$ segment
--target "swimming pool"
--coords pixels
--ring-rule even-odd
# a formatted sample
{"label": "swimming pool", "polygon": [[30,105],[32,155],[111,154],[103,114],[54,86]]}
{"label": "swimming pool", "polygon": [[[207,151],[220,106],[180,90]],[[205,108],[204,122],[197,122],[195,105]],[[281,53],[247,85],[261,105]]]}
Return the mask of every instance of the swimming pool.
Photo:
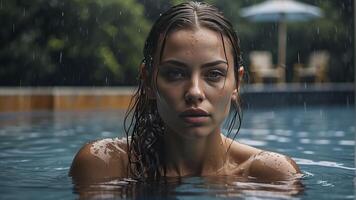
{"label": "swimming pool", "polygon": [[[243,124],[237,140],[263,149],[275,151],[286,154],[294,158],[300,166],[305,175],[301,181],[305,188],[297,194],[289,195],[278,191],[283,190],[283,186],[259,183],[251,183],[240,181],[234,177],[202,178],[194,177],[171,181],[169,185],[164,187],[144,186],[134,190],[138,195],[133,195],[128,192],[120,193],[121,197],[131,198],[160,199],[253,199],[317,199],[354,199],[354,189],[353,182],[355,170],[354,165],[354,136],[355,130],[354,121],[355,117],[353,107],[294,107],[288,108],[245,110]],[[67,175],[73,156],[85,142],[99,138],[122,136],[122,125],[123,111],[92,111],[70,112],[44,112],[16,112],[0,114],[0,199],[73,199],[78,197],[71,180]],[[94,191],[101,189],[106,191],[101,197],[111,198],[120,190],[136,183],[129,180],[118,180],[91,187]]]}

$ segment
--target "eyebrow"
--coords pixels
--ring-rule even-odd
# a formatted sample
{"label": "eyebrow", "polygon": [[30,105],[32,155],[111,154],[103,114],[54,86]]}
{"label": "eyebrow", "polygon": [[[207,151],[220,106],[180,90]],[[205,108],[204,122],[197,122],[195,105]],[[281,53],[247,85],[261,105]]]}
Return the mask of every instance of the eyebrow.
{"label": "eyebrow", "polygon": [[[183,62],[176,60],[172,60],[174,59],[170,60],[169,60],[161,62],[160,65],[167,64],[169,64],[179,66],[188,67],[189,65]],[[227,61],[223,60],[215,60],[217,61],[213,61],[208,63],[203,64],[202,67],[209,67],[218,65],[223,63],[224,64],[228,64]]]}

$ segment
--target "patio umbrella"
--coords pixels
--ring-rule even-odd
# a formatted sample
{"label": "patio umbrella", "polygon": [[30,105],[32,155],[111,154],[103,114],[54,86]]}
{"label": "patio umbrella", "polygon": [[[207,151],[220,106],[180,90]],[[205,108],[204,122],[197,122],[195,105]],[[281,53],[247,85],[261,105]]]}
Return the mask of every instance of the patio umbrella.
{"label": "patio umbrella", "polygon": [[246,18],[252,21],[261,21],[278,22],[278,64],[281,66],[285,66],[286,58],[286,48],[287,30],[286,21],[305,21],[322,16],[322,11],[318,7],[299,2],[292,0],[267,0],[267,1],[248,7],[241,9],[241,16]]}

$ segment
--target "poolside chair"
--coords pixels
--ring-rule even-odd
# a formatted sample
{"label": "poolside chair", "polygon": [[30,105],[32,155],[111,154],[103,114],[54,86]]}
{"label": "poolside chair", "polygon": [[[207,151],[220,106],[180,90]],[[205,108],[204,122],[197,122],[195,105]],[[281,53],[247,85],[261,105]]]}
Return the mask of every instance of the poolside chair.
{"label": "poolside chair", "polygon": [[249,56],[250,58],[250,69],[252,81],[255,83],[263,83],[267,81],[273,81],[279,83],[280,83],[284,82],[285,78],[285,71],[284,67],[276,66],[273,65],[271,52],[265,51],[252,51]]}
{"label": "poolside chair", "polygon": [[294,81],[299,82],[311,80],[317,83],[323,82],[327,82],[328,80],[328,75],[327,75],[329,64],[330,56],[328,51],[316,51],[310,54],[309,60],[307,65],[304,65],[299,63],[294,65]]}

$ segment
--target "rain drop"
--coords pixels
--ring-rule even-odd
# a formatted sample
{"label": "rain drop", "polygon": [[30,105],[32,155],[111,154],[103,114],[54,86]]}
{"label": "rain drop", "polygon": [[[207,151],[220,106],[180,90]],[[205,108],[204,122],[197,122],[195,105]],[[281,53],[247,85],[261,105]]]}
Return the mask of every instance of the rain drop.
{"label": "rain drop", "polygon": [[26,9],[24,7],[23,11],[23,15],[25,18],[26,14]]}
{"label": "rain drop", "polygon": [[13,24],[12,27],[12,31],[15,32],[15,24]]}
{"label": "rain drop", "polygon": [[307,105],[305,101],[304,103],[304,110],[306,113],[307,109]]}
{"label": "rain drop", "polygon": [[59,61],[59,63],[62,63],[62,52],[60,52]]}
{"label": "rain drop", "polygon": [[63,17],[64,16],[64,12],[62,10],[61,16]]}

